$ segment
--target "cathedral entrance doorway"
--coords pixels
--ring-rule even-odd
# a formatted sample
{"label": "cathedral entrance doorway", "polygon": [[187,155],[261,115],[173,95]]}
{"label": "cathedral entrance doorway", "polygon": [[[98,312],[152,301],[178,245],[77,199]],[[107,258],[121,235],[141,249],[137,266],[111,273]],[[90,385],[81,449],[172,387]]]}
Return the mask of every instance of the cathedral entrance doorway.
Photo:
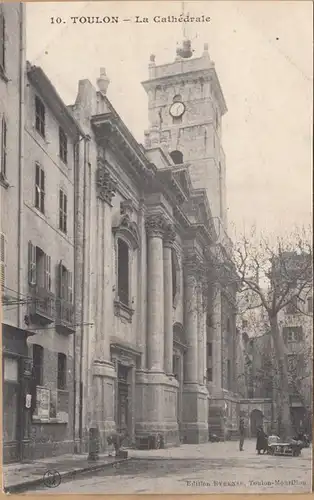
{"label": "cathedral entrance doorway", "polygon": [[124,433],[129,431],[129,392],[130,392],[128,380],[129,372],[129,367],[118,363],[118,371],[117,394],[117,417],[116,426],[119,433]]}
{"label": "cathedral entrance doorway", "polygon": [[181,442],[183,442],[182,423],[182,399],[184,380],[184,354],[186,350],[186,347],[184,339],[184,332],[183,327],[180,323],[175,323],[173,330],[174,337],[173,354],[173,373],[175,377],[179,384],[177,395],[177,404],[176,409],[177,419],[179,431],[179,438]]}
{"label": "cathedral entrance doorway", "polygon": [[256,409],[255,409],[251,412],[250,419],[250,423],[251,437],[256,437],[257,435],[257,429],[259,426],[263,426],[263,421],[264,417],[262,412],[260,410]]}

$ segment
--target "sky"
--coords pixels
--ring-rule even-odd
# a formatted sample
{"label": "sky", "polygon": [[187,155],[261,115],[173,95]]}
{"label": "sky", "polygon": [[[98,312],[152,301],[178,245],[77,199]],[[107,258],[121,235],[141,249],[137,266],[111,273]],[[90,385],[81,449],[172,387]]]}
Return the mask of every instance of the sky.
{"label": "sky", "polygon": [[[240,233],[255,224],[259,232],[274,234],[286,234],[295,226],[312,224],[312,97],[313,75],[312,50],[313,33],[312,22],[312,1],[198,1],[184,2],[184,11],[192,16],[210,16],[210,23],[185,24],[186,34],[192,41],[195,56],[201,55],[205,41],[209,44],[209,53],[216,67],[228,109],[222,123],[222,141],[227,161],[227,200],[230,225]],[[41,66],[67,105],[75,102],[79,79],[89,79],[95,84],[101,67],[105,68],[111,81],[108,91],[108,97],[137,140],[143,143],[144,131],[148,127],[147,96],[140,83],[148,78],[149,55],[156,54],[156,65],[174,61],[177,44],[183,39],[182,23],[153,23],[153,16],[181,15],[183,2],[171,1],[126,1],[112,2],[95,2],[27,3],[27,58],[33,64]],[[70,18],[77,16],[119,16],[119,24],[74,24]],[[149,17],[150,23],[134,23],[135,16]],[[60,24],[50,19],[62,18]],[[131,18],[131,22],[122,22],[123,18]]]}

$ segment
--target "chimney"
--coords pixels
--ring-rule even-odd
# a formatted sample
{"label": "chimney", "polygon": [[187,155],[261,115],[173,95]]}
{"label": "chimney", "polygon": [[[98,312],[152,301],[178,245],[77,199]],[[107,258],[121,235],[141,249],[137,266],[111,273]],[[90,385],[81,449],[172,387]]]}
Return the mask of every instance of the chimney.
{"label": "chimney", "polygon": [[104,95],[106,95],[110,80],[107,75],[106,72],[105,68],[100,68],[100,76],[97,80],[97,85],[99,89],[100,92]]}

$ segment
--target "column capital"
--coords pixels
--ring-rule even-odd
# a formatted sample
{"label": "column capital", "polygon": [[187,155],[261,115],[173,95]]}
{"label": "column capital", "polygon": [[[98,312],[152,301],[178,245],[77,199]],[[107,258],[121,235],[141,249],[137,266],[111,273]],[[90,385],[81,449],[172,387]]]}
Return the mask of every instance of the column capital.
{"label": "column capital", "polygon": [[171,224],[169,224],[164,233],[164,247],[171,248],[172,248],[174,242],[176,237],[176,233],[173,225]]}
{"label": "column capital", "polygon": [[184,268],[187,277],[194,277],[199,283],[204,279],[205,273],[205,267],[201,259],[196,256],[191,256],[187,258],[186,258],[184,262]]}
{"label": "column capital", "polygon": [[148,216],[145,221],[145,227],[147,232],[149,236],[154,237],[158,237],[163,238],[163,237],[168,225],[163,215],[159,214],[154,214]]}

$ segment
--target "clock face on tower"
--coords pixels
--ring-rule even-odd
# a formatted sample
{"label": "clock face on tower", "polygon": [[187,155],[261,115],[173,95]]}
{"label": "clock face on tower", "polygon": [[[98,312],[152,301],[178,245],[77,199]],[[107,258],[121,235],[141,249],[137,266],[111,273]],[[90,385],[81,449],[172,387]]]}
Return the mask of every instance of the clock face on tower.
{"label": "clock face on tower", "polygon": [[185,111],[185,105],[181,102],[175,102],[171,105],[170,110],[170,112],[171,116],[177,118],[181,116],[182,116]]}

